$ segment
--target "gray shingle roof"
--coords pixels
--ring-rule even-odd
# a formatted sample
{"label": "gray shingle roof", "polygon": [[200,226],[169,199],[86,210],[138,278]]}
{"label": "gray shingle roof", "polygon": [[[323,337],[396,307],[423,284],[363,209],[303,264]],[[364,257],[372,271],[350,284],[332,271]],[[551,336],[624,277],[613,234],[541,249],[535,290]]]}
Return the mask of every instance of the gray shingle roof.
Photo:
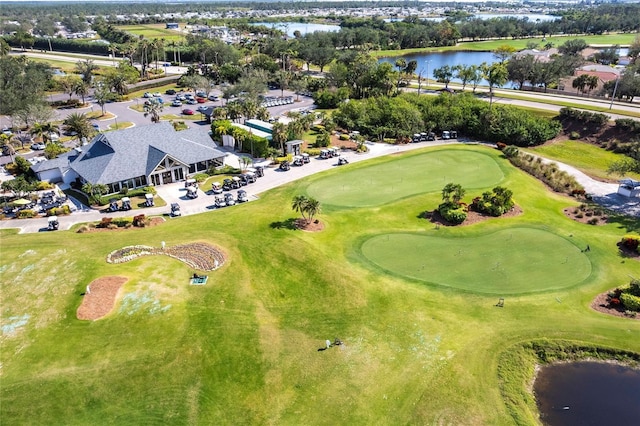
{"label": "gray shingle roof", "polygon": [[57,168],[61,170],[65,170],[68,166],[70,161],[73,161],[77,155],[77,153],[74,149],[70,151],[62,154],[56,158],[45,161],[38,162],[30,167],[36,173],[52,170]]}
{"label": "gray shingle roof", "polygon": [[133,178],[144,175],[148,176],[163,158],[168,155],[187,165],[216,158],[224,157],[224,153],[218,150],[205,129],[191,129],[177,132],[169,122],[162,122],[155,124],[131,128],[98,135],[70,165],[78,174],[91,183],[107,184]]}

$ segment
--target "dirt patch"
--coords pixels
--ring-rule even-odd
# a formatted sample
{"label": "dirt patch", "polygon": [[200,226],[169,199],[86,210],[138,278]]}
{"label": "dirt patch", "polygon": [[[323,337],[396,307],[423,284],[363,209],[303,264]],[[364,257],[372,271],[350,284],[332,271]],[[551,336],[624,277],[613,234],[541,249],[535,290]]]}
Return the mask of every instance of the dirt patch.
{"label": "dirt patch", "polygon": [[124,231],[136,229],[144,229],[144,228],[157,226],[163,224],[166,220],[162,217],[153,217],[149,218],[144,227],[131,226],[127,227],[119,227],[115,226],[111,227],[96,227],[95,224],[81,226],[76,233],[86,233],[105,232]]}
{"label": "dirt patch", "polygon": [[568,207],[563,210],[564,215],[569,218],[580,223],[598,226],[604,225],[608,223],[609,217],[607,214],[594,215],[592,211],[588,210],[578,207]]}
{"label": "dirt patch", "polygon": [[[422,217],[437,225],[448,226],[464,226],[471,225],[496,217],[488,215],[472,210],[468,210],[466,220],[461,224],[454,224],[444,219],[437,210],[430,211],[432,212],[427,211],[422,214]],[[500,218],[516,217],[523,213],[522,209],[518,206],[514,206],[510,211],[503,214]]]}
{"label": "dirt patch", "polygon": [[305,219],[299,218],[295,220],[295,225],[296,229],[297,229],[309,232],[319,232],[324,230],[324,224],[317,219],[309,222],[308,223]]}
{"label": "dirt patch", "polygon": [[91,282],[88,287],[86,293],[84,293],[82,302],[77,311],[77,318],[81,320],[97,320],[107,315],[113,309],[118,292],[128,279],[127,277],[113,276],[109,276],[99,278]]}
{"label": "dirt patch", "polygon": [[609,293],[612,291],[608,291],[598,295],[592,302],[590,307],[595,311],[609,315],[630,319],[640,320],[640,314],[636,314],[635,318],[625,315],[625,308],[619,305],[616,306],[609,303]]}

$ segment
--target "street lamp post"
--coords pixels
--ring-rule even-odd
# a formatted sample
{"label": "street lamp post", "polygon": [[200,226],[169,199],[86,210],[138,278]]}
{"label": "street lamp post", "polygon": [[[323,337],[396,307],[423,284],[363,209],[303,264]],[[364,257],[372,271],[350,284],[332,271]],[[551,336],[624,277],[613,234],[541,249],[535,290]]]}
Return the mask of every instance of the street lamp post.
{"label": "street lamp post", "polygon": [[609,109],[610,111],[612,108],[612,107],[616,94],[618,86],[619,81],[619,77],[616,78],[616,82],[615,84],[613,93],[611,99]]}

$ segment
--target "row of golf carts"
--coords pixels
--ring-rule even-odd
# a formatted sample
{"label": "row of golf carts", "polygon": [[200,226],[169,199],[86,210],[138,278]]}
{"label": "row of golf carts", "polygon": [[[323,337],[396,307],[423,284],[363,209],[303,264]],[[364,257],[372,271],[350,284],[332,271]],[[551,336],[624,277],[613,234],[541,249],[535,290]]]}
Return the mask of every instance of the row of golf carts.
{"label": "row of golf carts", "polygon": [[[124,197],[120,199],[120,205],[117,199],[111,199],[109,207],[107,212],[123,211],[127,211],[132,209],[130,197]],[[152,207],[155,205],[154,200],[154,195],[150,193],[146,193],[145,198],[144,207]]]}
{"label": "row of golf carts", "polygon": [[243,189],[237,191],[235,199],[232,193],[228,192],[224,194],[216,194],[214,200],[214,207],[219,208],[236,205],[234,204],[239,203],[243,203],[248,201],[248,196],[245,190],[241,190]]}
{"label": "row of golf carts", "polygon": [[[436,140],[436,134],[433,132],[423,132],[414,134],[412,138],[412,142],[417,143],[417,142],[434,141]],[[456,130],[452,130],[450,131],[443,131],[441,137],[442,140],[457,139],[458,135]]]}
{"label": "row of golf carts", "polygon": [[285,160],[279,165],[279,169],[283,171],[287,171],[290,170],[291,165],[296,166],[302,166],[305,164],[310,163],[310,158],[309,154],[305,153],[302,153],[304,154],[294,156],[291,162]]}

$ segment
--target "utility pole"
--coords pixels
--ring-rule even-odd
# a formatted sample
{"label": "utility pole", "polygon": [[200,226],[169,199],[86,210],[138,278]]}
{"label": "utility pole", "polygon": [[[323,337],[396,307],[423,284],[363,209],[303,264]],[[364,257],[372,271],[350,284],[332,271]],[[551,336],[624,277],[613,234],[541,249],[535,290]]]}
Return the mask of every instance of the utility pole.
{"label": "utility pole", "polygon": [[617,76],[616,81],[610,104],[609,109],[610,111],[612,108],[613,102],[615,98],[618,86],[619,80],[619,76],[618,78]]}

